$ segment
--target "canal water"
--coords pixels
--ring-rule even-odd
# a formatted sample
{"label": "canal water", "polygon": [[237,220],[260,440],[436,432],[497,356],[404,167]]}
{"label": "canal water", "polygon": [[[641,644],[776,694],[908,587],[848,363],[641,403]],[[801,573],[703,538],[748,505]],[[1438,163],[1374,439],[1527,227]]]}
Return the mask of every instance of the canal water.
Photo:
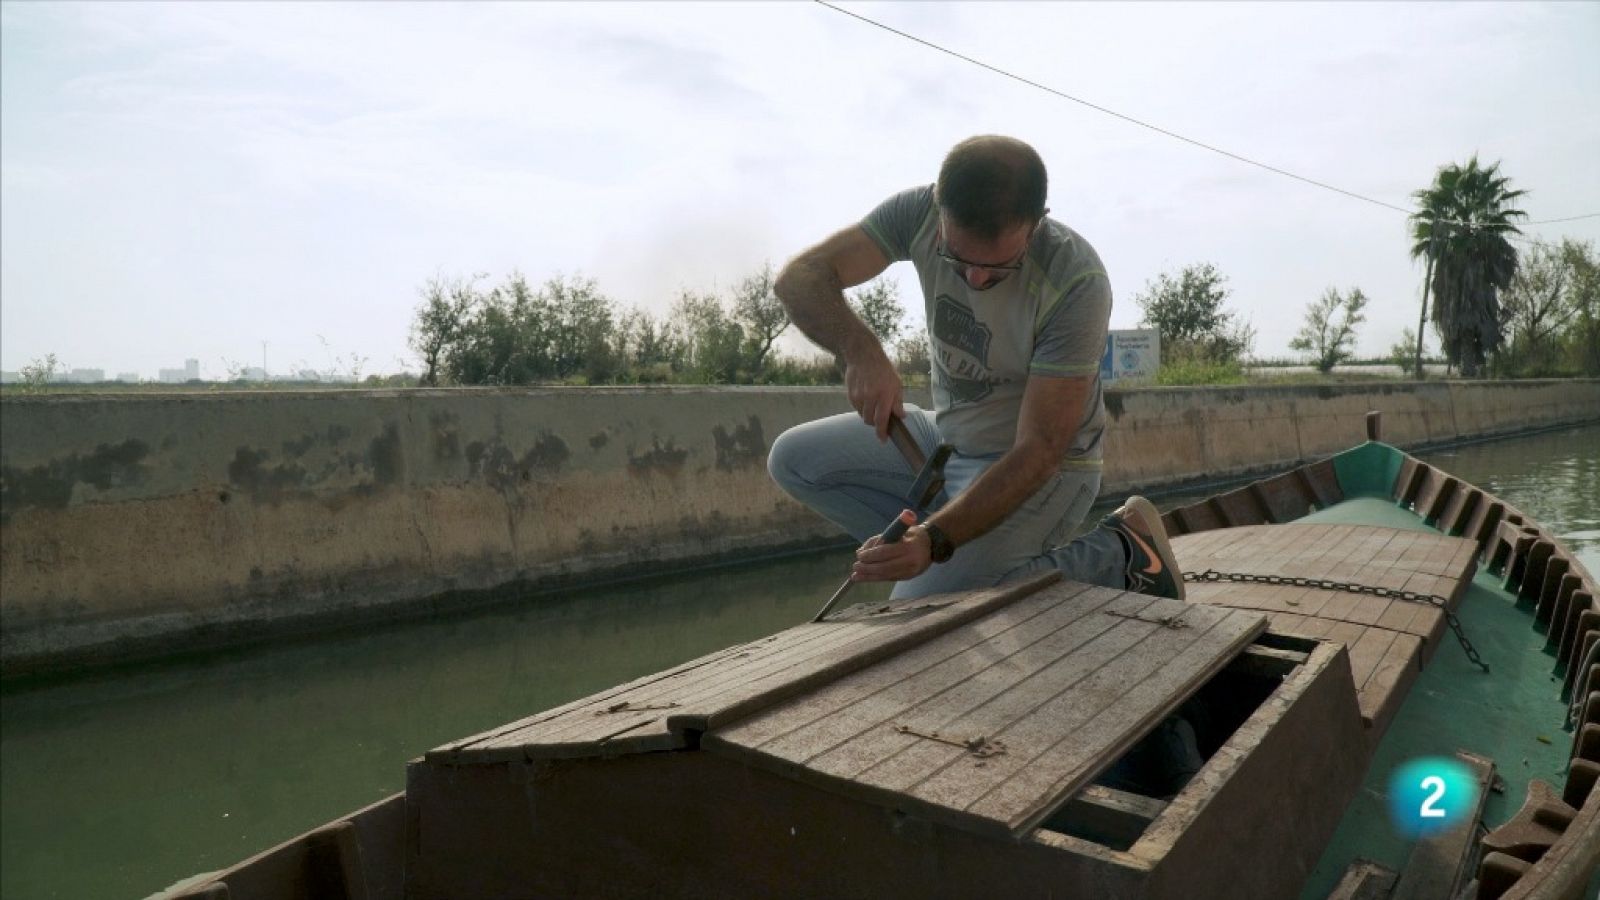
{"label": "canal water", "polygon": [[[434,746],[718,649],[805,621],[840,583],[850,551],[837,551],[508,604],[498,608],[291,644],[241,650],[5,690],[0,703],[0,898],[142,898],[196,872],[217,869],[401,789],[405,762]],[[1600,427],[1589,426],[1423,454],[1424,458],[1516,505],[1561,536],[1591,571],[1600,572]],[[888,595],[882,587],[856,590],[860,600]],[[1164,508],[1191,498],[1159,497]]]}

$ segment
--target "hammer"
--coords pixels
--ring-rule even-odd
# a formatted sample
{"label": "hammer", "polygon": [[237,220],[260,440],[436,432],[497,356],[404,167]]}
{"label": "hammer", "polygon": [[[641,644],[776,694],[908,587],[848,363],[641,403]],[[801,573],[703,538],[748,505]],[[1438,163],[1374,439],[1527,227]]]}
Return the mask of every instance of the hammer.
{"label": "hammer", "polygon": [[[925,458],[902,420],[897,417],[890,417],[890,437],[910,465],[918,474],[905,499],[912,508],[902,512],[880,535],[883,544],[898,542],[911,525],[916,523],[918,514],[912,510],[924,510],[937,496],[944,486],[944,467],[953,449],[949,444],[939,444],[931,458]],[[820,623],[849,591],[855,582],[848,578],[811,621]]]}

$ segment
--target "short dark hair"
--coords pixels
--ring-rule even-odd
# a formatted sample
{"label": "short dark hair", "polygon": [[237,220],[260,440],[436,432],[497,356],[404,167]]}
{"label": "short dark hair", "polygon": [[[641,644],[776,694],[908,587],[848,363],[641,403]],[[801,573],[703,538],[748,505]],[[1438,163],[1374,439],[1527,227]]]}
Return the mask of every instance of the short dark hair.
{"label": "short dark hair", "polygon": [[1018,139],[996,135],[980,135],[961,141],[948,153],[941,166],[935,191],[938,204],[954,223],[984,239],[993,239],[1009,228],[1021,223],[1034,221],[1044,215],[1048,183],[1044,162],[1032,147]]}

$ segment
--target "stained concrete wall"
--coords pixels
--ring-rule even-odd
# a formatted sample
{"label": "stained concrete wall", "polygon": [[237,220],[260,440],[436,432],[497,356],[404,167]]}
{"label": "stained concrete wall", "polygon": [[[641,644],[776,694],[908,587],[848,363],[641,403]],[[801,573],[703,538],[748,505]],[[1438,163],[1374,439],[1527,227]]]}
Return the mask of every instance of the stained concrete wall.
{"label": "stained concrete wall", "polygon": [[1102,494],[1124,493],[1177,482],[1211,480],[1274,469],[1332,454],[1363,439],[1365,412],[1382,411],[1383,440],[1407,449],[1513,433],[1559,424],[1600,420],[1600,379],[1493,382],[1408,382],[1329,385],[1142,389],[1107,393],[1109,420]]}
{"label": "stained concrete wall", "polygon": [[[764,470],[765,451],[782,429],[848,408],[839,388],[595,388],[439,390],[9,397],[0,402],[0,665],[6,676],[247,639],[483,599],[497,587],[556,587],[838,541],[833,528],[777,491]],[[1110,393],[1105,493],[1262,470],[1330,453],[1360,440],[1366,410],[1383,409],[1387,440],[1414,445],[1600,418],[1600,381],[1134,390]]]}

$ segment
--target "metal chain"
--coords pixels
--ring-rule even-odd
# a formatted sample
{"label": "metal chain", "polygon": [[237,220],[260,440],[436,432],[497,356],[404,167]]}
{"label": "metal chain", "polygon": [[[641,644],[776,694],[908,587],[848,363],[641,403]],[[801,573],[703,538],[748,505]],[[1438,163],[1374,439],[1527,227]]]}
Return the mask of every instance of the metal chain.
{"label": "metal chain", "polygon": [[1250,573],[1224,572],[1209,569],[1203,572],[1183,571],[1183,579],[1188,582],[1226,582],[1257,583],[1373,595],[1377,597],[1431,605],[1442,611],[1448,624],[1469,660],[1487,673],[1491,670],[1480,656],[1466,635],[1458,617],[1447,607],[1445,599],[1437,595],[1330,580],[1291,576],[1266,575]]}

